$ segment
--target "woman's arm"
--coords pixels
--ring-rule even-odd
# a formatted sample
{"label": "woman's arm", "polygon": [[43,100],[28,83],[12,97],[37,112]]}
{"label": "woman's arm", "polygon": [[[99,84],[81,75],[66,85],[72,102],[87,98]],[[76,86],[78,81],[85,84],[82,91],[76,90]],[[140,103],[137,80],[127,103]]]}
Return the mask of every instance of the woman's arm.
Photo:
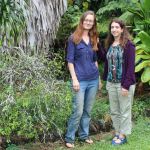
{"label": "woman's arm", "polygon": [[72,80],[72,85],[74,90],[77,91],[80,89],[78,80],[75,72],[74,65],[75,50],[75,46],[72,40],[72,37],[70,37],[68,41],[67,48],[67,58],[66,58],[68,63],[68,67]]}
{"label": "woman's arm", "polygon": [[68,66],[69,70],[72,80],[73,88],[75,91],[79,91],[80,87],[79,82],[76,75],[74,68],[74,65],[73,64],[68,62]]}
{"label": "woman's arm", "polygon": [[130,44],[127,48],[126,50],[125,48],[126,52],[127,59],[126,66],[127,64],[126,68],[125,79],[122,85],[122,95],[126,96],[128,95],[128,91],[130,87],[131,84],[133,83],[135,70],[135,47],[131,42]]}

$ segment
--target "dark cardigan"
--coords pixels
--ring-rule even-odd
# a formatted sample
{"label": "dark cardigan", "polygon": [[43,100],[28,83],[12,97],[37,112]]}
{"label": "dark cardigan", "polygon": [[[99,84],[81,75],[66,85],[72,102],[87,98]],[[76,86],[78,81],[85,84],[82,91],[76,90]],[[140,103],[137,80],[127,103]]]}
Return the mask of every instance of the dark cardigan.
{"label": "dark cardigan", "polygon": [[[123,67],[122,73],[121,86],[126,89],[129,90],[130,86],[131,85],[135,84],[136,80],[135,79],[135,48],[134,44],[130,41],[129,40],[125,46],[123,56],[123,60],[122,69]],[[106,55],[107,51],[103,48],[100,46],[99,47],[98,56],[99,60],[101,60],[105,62],[104,65],[104,67],[103,80],[107,81],[105,80],[107,80],[108,68],[108,63],[106,57]]]}

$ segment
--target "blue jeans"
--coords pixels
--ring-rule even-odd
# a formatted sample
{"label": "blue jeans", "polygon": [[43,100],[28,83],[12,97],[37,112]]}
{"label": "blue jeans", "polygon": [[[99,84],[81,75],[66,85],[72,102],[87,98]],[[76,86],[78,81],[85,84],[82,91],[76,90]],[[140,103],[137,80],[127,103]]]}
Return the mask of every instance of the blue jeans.
{"label": "blue jeans", "polygon": [[78,92],[74,92],[73,99],[73,110],[70,118],[68,122],[68,126],[67,131],[65,138],[65,141],[68,143],[73,143],[75,139],[75,134],[78,129],[79,138],[82,140],[88,139],[89,131],[90,115],[93,105],[95,101],[95,98],[97,91],[99,83],[99,79],[94,79],[96,80],[84,81],[80,81],[80,89]]}

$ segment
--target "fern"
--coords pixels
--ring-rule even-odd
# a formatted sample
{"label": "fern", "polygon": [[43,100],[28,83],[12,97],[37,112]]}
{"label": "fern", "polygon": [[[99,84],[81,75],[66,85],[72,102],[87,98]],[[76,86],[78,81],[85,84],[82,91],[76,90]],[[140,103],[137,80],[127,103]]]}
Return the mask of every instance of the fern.
{"label": "fern", "polygon": [[119,1],[112,1],[108,3],[109,4],[101,8],[97,11],[97,14],[99,17],[101,19],[107,16],[109,16],[106,18],[111,17],[107,14],[112,14],[112,12],[117,12],[115,11],[121,10],[121,12],[125,11],[126,9],[127,3],[122,1],[117,2]]}

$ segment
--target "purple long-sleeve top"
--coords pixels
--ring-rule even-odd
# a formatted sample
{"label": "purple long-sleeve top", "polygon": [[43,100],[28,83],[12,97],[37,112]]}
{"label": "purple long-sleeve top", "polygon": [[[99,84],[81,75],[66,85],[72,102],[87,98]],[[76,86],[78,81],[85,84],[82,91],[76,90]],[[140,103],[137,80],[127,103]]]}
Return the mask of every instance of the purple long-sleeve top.
{"label": "purple long-sleeve top", "polygon": [[99,71],[95,63],[97,60],[97,55],[95,51],[93,51],[91,42],[90,41],[87,45],[82,39],[81,42],[79,44],[75,44],[72,39],[72,37],[70,37],[68,41],[67,50],[67,58],[66,58],[68,62],[73,64],[74,66],[75,71],[77,78],[79,81],[88,80],[93,80],[99,77]]}
{"label": "purple long-sleeve top", "polygon": [[[131,85],[135,84],[136,80],[135,79],[135,48],[134,44],[130,41],[128,40],[127,44],[125,46],[123,54],[122,73],[121,86],[126,89],[129,90],[130,86]],[[99,49],[98,54],[98,58],[106,63],[104,63],[104,67],[103,80],[107,81],[105,80],[107,80],[108,68],[108,62],[106,57],[107,51],[105,49],[100,46]]]}

